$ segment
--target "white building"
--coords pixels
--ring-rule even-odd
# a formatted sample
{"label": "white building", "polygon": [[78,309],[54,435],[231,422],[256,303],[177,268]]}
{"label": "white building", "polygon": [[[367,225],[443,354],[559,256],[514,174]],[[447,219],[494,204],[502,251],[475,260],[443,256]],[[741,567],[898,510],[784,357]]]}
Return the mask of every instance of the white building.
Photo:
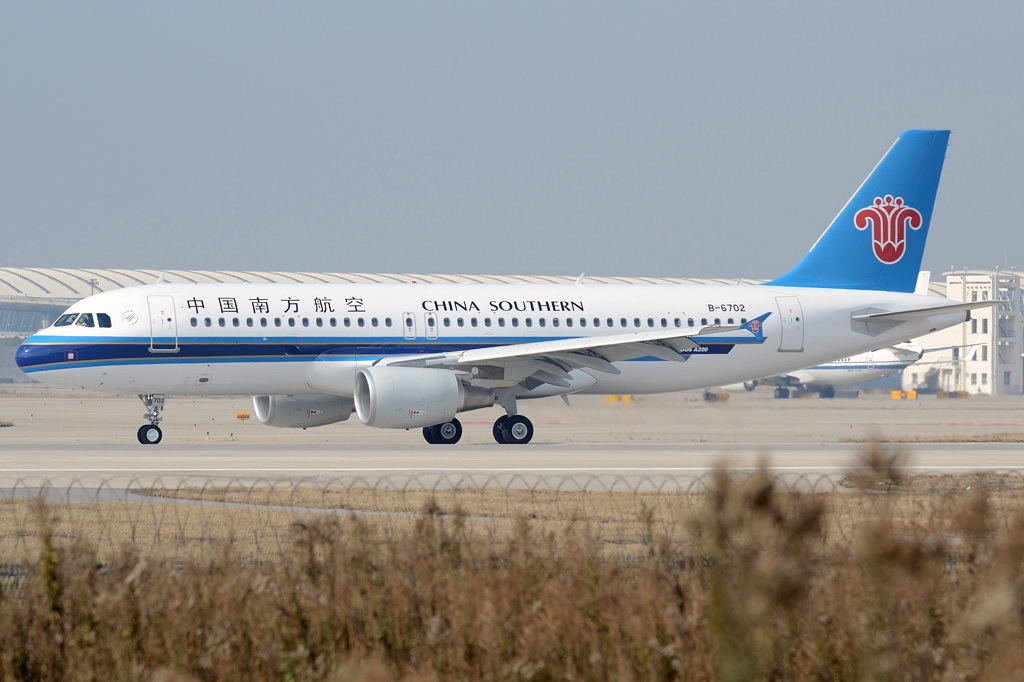
{"label": "white building", "polygon": [[[945,273],[944,295],[951,299],[964,302],[993,300],[999,302],[992,307],[972,310],[971,321],[913,340],[927,351],[922,359],[903,372],[903,390],[964,391],[971,394],[1018,395],[1024,393],[1024,328],[1022,318],[1024,311],[1024,275],[1013,271],[998,271],[963,270]],[[942,286],[933,284],[933,293]]]}

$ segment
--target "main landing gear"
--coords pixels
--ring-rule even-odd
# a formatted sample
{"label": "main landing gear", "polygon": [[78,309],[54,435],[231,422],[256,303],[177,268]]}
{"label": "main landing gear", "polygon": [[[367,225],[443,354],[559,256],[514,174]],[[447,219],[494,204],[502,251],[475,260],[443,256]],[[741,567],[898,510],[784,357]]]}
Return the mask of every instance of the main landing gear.
{"label": "main landing gear", "polygon": [[[534,428],[531,421],[523,415],[503,415],[495,421],[491,431],[496,442],[500,444],[525,444],[530,442],[534,434]],[[438,445],[453,444],[459,441],[463,432],[462,426],[458,419],[452,419],[451,421],[421,429],[426,443]],[[157,428],[155,426],[142,428]],[[140,442],[142,437],[140,428]]]}
{"label": "main landing gear", "polygon": [[451,421],[436,425],[427,427],[423,427],[422,432],[425,440],[430,444],[453,444],[458,442],[462,435],[463,430],[461,424],[458,419],[453,418]]}
{"label": "main landing gear", "polygon": [[492,434],[496,442],[500,444],[526,444],[530,442],[534,434],[534,428],[531,421],[523,415],[516,414],[514,415],[505,415],[496,420],[492,428]]}
{"label": "main landing gear", "polygon": [[150,424],[142,426],[138,429],[137,436],[139,443],[146,445],[154,445],[159,443],[162,439],[162,431],[157,424],[162,420],[160,413],[164,408],[166,400],[166,396],[161,394],[139,394],[139,398],[147,408],[147,412],[143,415],[144,419],[149,420]]}

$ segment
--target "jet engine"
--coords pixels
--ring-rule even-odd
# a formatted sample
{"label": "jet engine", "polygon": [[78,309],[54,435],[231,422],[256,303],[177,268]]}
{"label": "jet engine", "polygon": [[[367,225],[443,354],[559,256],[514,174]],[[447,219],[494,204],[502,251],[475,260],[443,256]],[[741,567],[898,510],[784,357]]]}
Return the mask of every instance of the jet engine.
{"label": "jet engine", "polygon": [[324,395],[316,396],[272,395],[274,396],[253,396],[254,410],[259,421],[267,426],[293,428],[315,427],[347,420],[353,411],[353,398],[349,397]]}
{"label": "jet engine", "polygon": [[492,390],[465,384],[452,371],[443,369],[377,366],[361,370],[356,374],[354,394],[356,411],[363,424],[380,428],[410,428],[430,426],[448,422],[459,412],[493,406],[496,398]]}

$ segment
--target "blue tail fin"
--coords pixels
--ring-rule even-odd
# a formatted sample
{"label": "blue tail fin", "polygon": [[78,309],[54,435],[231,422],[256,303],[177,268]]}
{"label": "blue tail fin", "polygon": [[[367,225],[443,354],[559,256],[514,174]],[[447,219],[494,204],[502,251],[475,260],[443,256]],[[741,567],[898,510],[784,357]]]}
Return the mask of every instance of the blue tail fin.
{"label": "blue tail fin", "polygon": [[766,284],[799,287],[832,288],[913,292],[917,280],[949,136],[949,130],[910,130],[902,134],[803,259],[789,272]]}

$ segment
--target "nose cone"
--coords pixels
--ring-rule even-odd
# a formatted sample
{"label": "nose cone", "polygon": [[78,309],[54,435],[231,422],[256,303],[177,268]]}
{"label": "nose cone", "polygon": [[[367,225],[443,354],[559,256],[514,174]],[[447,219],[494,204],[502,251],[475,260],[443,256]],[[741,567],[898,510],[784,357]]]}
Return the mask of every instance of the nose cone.
{"label": "nose cone", "polygon": [[25,372],[31,372],[40,369],[44,366],[61,360],[60,350],[48,345],[40,344],[35,341],[36,337],[34,336],[25,340],[18,348],[15,354],[15,362],[20,369]]}

